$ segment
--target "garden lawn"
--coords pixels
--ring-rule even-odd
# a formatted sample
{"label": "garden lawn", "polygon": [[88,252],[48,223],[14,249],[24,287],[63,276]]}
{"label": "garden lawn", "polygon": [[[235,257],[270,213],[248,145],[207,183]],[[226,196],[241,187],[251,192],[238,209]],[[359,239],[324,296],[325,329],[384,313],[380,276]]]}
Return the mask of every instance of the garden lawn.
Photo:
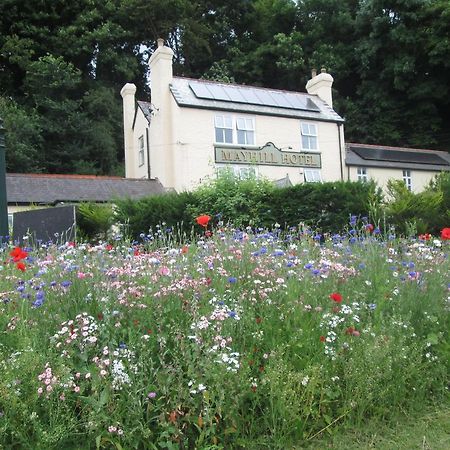
{"label": "garden lawn", "polygon": [[[142,237],[140,242],[128,243],[120,240],[96,245],[73,243],[39,245],[19,248],[3,243],[0,282],[0,449],[264,449],[313,448],[318,439],[334,448],[338,447],[342,429],[364,429],[368,423],[392,424],[402,414],[406,417],[428,405],[448,402],[449,344],[449,246],[446,240],[424,238],[404,240],[376,232],[364,223],[355,224],[344,234],[323,237],[307,229],[282,231],[216,229],[190,242],[175,242],[171,229]],[[384,443],[368,429],[367,434],[354,437],[360,448],[372,448],[370,442]]]}

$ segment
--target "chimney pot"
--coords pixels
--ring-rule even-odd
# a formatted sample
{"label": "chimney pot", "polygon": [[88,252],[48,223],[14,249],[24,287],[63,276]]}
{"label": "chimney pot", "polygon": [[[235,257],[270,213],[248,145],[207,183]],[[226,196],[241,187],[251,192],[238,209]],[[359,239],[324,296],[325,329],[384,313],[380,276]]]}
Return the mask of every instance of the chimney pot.
{"label": "chimney pot", "polygon": [[311,71],[311,75],[313,79],[317,74],[317,71],[314,67]]}
{"label": "chimney pot", "polygon": [[157,46],[159,47],[163,47],[164,45],[164,39],[160,38],[158,38],[157,41]]}

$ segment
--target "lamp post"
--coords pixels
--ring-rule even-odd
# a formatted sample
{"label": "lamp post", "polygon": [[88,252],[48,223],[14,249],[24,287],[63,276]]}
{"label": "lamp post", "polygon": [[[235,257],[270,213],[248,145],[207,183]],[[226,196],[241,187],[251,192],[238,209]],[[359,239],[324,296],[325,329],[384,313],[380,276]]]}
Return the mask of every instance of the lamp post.
{"label": "lamp post", "polygon": [[[5,236],[9,235],[8,222],[7,204],[6,181],[6,168],[5,145],[3,121],[0,117],[0,236],[6,237]],[[1,245],[1,238],[0,243]]]}

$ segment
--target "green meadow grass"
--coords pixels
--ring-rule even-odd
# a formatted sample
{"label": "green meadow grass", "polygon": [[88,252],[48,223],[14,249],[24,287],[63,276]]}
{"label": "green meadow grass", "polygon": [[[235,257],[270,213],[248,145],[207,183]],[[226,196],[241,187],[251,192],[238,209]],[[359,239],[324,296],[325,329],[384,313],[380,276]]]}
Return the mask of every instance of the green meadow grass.
{"label": "green meadow grass", "polygon": [[170,236],[143,236],[142,242],[46,245],[25,249],[27,256],[5,244],[2,248],[4,263],[0,271],[0,449],[178,449],[417,448],[448,449],[449,289],[448,241],[400,239],[372,235],[363,224],[357,231],[323,238],[308,230],[269,231],[214,230],[214,236],[184,243],[176,242]]}

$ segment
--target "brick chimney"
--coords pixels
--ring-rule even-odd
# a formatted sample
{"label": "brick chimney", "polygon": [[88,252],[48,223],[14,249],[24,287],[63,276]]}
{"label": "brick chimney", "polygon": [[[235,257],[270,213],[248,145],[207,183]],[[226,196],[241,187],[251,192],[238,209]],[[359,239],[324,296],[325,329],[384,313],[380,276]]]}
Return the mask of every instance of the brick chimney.
{"label": "brick chimney", "polygon": [[316,73],[315,69],[313,69],[312,74],[312,78],[307,82],[306,87],[307,92],[312,95],[316,95],[325,102],[332,108],[332,91],[333,77],[327,73],[325,68],[322,68],[321,73],[317,74]]}
{"label": "brick chimney", "polygon": [[123,99],[123,115],[124,137],[125,163],[126,178],[136,178],[135,169],[137,166],[136,156],[134,148],[133,122],[135,114],[135,99],[136,87],[133,83],[128,83],[123,86],[120,93]]}

